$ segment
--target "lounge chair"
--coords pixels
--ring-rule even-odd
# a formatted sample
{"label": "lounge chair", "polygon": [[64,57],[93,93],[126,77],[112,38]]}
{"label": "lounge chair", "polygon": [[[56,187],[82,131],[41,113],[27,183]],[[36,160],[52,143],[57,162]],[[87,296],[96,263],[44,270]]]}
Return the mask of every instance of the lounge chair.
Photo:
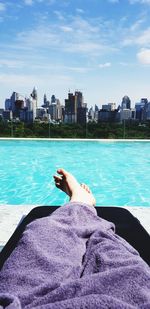
{"label": "lounge chair", "polygon": [[[119,207],[96,207],[98,215],[103,218],[114,223],[116,227],[116,233],[123,238],[135,248],[146,263],[150,266],[150,237],[149,235],[140,223],[138,219],[133,216],[129,211],[123,208]],[[6,260],[10,255],[14,248],[16,247],[17,243],[26,227],[27,224],[36,219],[48,216],[55,210],[60,206],[40,206],[31,210],[29,214],[25,216],[21,223],[18,226],[11,237],[3,248],[0,254],[0,270],[2,267]]]}

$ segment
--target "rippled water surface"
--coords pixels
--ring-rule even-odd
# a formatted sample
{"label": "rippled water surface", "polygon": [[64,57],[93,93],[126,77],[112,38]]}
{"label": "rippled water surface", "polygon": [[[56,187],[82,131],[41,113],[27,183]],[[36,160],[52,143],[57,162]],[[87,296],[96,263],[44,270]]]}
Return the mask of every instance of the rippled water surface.
{"label": "rippled water surface", "polygon": [[68,200],[64,193],[55,188],[52,176],[59,167],[63,167],[71,172],[78,178],[79,182],[83,182],[89,185],[93,192],[97,201],[97,205],[102,205],[106,206],[110,205],[119,206],[129,205],[134,206],[150,206],[150,142],[106,142],[70,141],[16,141],[9,141],[0,141],[0,204],[5,204],[20,205],[25,204],[52,205],[58,205],[62,204]]}

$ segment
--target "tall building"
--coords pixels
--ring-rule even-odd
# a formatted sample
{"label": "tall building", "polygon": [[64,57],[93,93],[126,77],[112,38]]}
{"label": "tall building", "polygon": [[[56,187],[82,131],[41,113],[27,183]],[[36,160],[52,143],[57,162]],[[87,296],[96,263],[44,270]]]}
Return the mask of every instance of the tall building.
{"label": "tall building", "polygon": [[97,105],[95,104],[94,117],[95,122],[98,122],[98,115],[99,109]]}
{"label": "tall building", "polygon": [[50,115],[51,120],[55,121],[57,122],[62,121],[62,107],[60,103],[59,99],[56,98],[55,95],[52,95],[51,100],[51,104],[49,105],[48,112]]}
{"label": "tall building", "polygon": [[45,93],[44,95],[44,99],[43,102],[44,100],[44,105],[47,105],[47,97]]}
{"label": "tall building", "polygon": [[135,115],[136,119],[140,122],[146,119],[145,118],[146,109],[145,104],[146,106],[148,102],[146,98],[146,101],[145,99],[141,99],[141,100],[140,102],[135,104]]}
{"label": "tall building", "polygon": [[88,116],[87,113],[88,110],[86,105],[85,105],[81,107],[78,107],[77,110],[77,123],[82,124],[80,125],[85,124],[86,124]]}
{"label": "tall building", "polygon": [[109,108],[110,106],[110,111],[112,111],[116,110],[116,103],[108,103]]}
{"label": "tall building", "polygon": [[65,99],[65,122],[68,123],[78,123],[82,124],[86,123],[87,117],[87,105],[84,101],[82,92],[78,91],[75,91],[75,94],[69,92],[68,95],[68,99]]}
{"label": "tall building", "polygon": [[143,107],[143,119],[141,120],[145,121],[150,120],[150,103],[149,103],[147,98],[142,98],[141,100],[141,104],[145,105]]}
{"label": "tall building", "polygon": [[94,117],[95,113],[94,112],[93,107],[91,107],[88,112],[88,121],[90,122],[94,121]]}
{"label": "tall building", "polygon": [[15,92],[13,92],[10,99],[11,102],[10,107],[10,111],[11,109],[14,114],[16,110],[16,106],[15,103],[18,99],[19,101],[19,94]]}
{"label": "tall building", "polygon": [[13,114],[16,118],[20,118],[20,113],[22,109],[23,111],[24,107],[24,100],[20,99],[19,99],[15,101],[15,112],[13,112]]}
{"label": "tall building", "polygon": [[32,98],[37,101],[38,99],[37,91],[36,87],[34,87],[32,92],[31,95]]}
{"label": "tall building", "polygon": [[50,103],[47,98],[46,94],[44,94],[43,103],[42,107],[44,108],[48,108],[50,104]]}
{"label": "tall building", "polygon": [[124,96],[122,99],[122,101],[121,105],[122,109],[130,109],[131,107],[131,101],[129,97],[128,96]]}
{"label": "tall building", "polygon": [[77,108],[83,107],[83,103],[84,105],[83,101],[84,101],[82,92],[78,91],[75,91],[75,95],[77,102]]}
{"label": "tall building", "polygon": [[150,102],[148,102],[146,106],[146,120],[150,120]]}
{"label": "tall building", "polygon": [[48,118],[47,109],[43,108],[44,107],[41,107],[37,108],[37,114],[36,115],[37,119],[41,120],[45,119],[46,121]]}
{"label": "tall building", "polygon": [[56,103],[56,99],[55,95],[52,95],[51,98],[51,104],[55,104]]}
{"label": "tall building", "polygon": [[76,123],[77,121],[77,96],[73,95],[73,93],[68,93],[68,99],[65,99],[65,122],[68,123]]}
{"label": "tall building", "polygon": [[124,120],[128,120],[132,118],[132,111],[129,109],[124,109],[126,108],[122,109],[120,112],[120,115],[121,121]]}
{"label": "tall building", "polygon": [[7,121],[10,120],[8,121],[12,120],[12,111],[10,110],[4,110],[2,114],[2,118]]}
{"label": "tall building", "polygon": [[26,106],[28,111],[32,111],[32,98],[26,98],[25,101]]}
{"label": "tall building", "polygon": [[31,100],[32,104],[30,105],[32,105],[31,109],[33,113],[33,121],[34,121],[36,117],[37,103],[38,99],[37,90],[34,86],[32,93],[31,94]]}
{"label": "tall building", "polygon": [[11,110],[12,109],[11,106],[11,99],[8,99],[8,97],[5,101],[5,110]]}

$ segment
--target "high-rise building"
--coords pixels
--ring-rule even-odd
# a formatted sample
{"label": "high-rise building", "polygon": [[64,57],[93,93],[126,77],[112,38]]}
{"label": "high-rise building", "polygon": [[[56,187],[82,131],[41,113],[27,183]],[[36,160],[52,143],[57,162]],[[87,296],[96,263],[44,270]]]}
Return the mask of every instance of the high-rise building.
{"label": "high-rise building", "polygon": [[25,101],[26,106],[28,111],[32,111],[32,98],[26,98]]}
{"label": "high-rise building", "polygon": [[95,104],[94,117],[95,122],[98,122],[98,115],[99,109],[97,105]]}
{"label": "high-rise building", "polygon": [[11,109],[14,114],[16,110],[16,106],[15,103],[18,99],[19,101],[19,94],[15,92],[13,92],[10,99],[11,100],[10,109],[10,111]]}
{"label": "high-rise building", "polygon": [[124,120],[128,120],[132,118],[132,111],[129,109],[125,109],[125,108],[121,110],[120,113],[121,121]]}
{"label": "high-rise building", "polygon": [[116,103],[108,103],[109,108],[110,106],[110,111],[112,111],[116,110]]}
{"label": "high-rise building", "polygon": [[43,102],[44,100],[44,105],[47,105],[47,97],[45,93],[44,95],[44,99]]}
{"label": "high-rise building", "polygon": [[56,98],[55,95],[52,95],[51,99],[51,103],[48,108],[48,112],[50,116],[51,120],[58,122],[58,121],[62,121],[62,107],[60,103],[59,99]]}
{"label": "high-rise building", "polygon": [[122,99],[122,101],[121,105],[122,109],[130,109],[131,107],[131,101],[129,97],[128,96],[124,96]]}
{"label": "high-rise building", "polygon": [[147,98],[142,98],[141,100],[141,104],[143,104],[143,119],[141,120],[145,121],[150,120],[150,101],[149,103]]}
{"label": "high-rise building", "polygon": [[140,100],[141,104],[147,105],[148,103],[148,99],[146,98],[141,98],[141,102]]}
{"label": "high-rise building", "polygon": [[68,99],[65,99],[65,122],[68,123],[76,123],[77,121],[77,96],[73,95],[73,93],[68,93]]}
{"label": "high-rise building", "polygon": [[94,121],[94,117],[95,113],[94,112],[93,107],[91,107],[88,112],[88,118],[89,122],[90,122]]}
{"label": "high-rise building", "polygon": [[82,124],[86,124],[87,120],[87,107],[78,107],[77,110],[77,123]]}
{"label": "high-rise building", "polygon": [[47,120],[48,118],[47,109],[43,108],[44,107],[40,107],[38,108],[37,109],[36,118],[39,119],[43,120],[43,119]]}
{"label": "high-rise building", "polygon": [[77,102],[77,108],[83,107],[83,103],[84,105],[83,101],[84,101],[82,92],[78,91],[75,91],[75,95]]}
{"label": "high-rise building", "polygon": [[5,110],[11,110],[11,99],[8,99],[8,97],[5,101]]}
{"label": "high-rise building", "polygon": [[143,107],[142,112],[142,120],[144,121],[148,120],[149,108],[148,103],[148,99],[146,98],[141,98],[140,104],[141,103]]}
{"label": "high-rise building", "polygon": [[141,100],[139,103],[135,103],[135,115],[136,119],[140,122],[144,120],[145,116],[145,103],[146,101],[142,99]]}
{"label": "high-rise building", "polygon": [[46,94],[44,94],[43,103],[42,107],[44,108],[48,108],[50,104],[50,103],[47,98]]}
{"label": "high-rise building", "polygon": [[87,115],[87,105],[88,104],[84,103],[83,96],[82,92],[78,91],[75,91],[75,94],[69,92],[68,95],[68,99],[65,99],[65,122],[68,123],[78,123],[82,124],[86,123]]}
{"label": "high-rise building", "polygon": [[34,121],[36,117],[37,103],[38,99],[37,90],[34,86],[32,93],[31,94],[32,108],[31,106],[33,113],[33,121]]}
{"label": "high-rise building", "polygon": [[111,107],[107,104],[103,104],[102,106],[102,110],[105,111],[110,111],[111,109]]}
{"label": "high-rise building", "polygon": [[99,107],[95,104],[95,112],[98,112],[99,111]]}
{"label": "high-rise building", "polygon": [[37,89],[38,88],[34,87],[32,92],[31,95],[32,98],[37,101],[38,100]]}
{"label": "high-rise building", "polygon": [[12,118],[12,111],[10,110],[4,110],[2,114],[2,118],[7,121],[9,120],[9,122]]}
{"label": "high-rise building", "polygon": [[55,95],[52,95],[51,98],[51,104],[55,104],[56,103],[56,99]]}

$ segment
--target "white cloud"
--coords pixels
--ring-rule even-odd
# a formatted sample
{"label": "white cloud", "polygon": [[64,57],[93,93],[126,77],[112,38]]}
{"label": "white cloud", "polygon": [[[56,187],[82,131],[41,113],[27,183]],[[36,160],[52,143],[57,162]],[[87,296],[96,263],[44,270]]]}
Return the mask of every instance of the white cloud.
{"label": "white cloud", "polygon": [[38,76],[33,74],[12,74],[8,73],[10,74],[0,74],[0,81],[1,85],[6,86],[9,84],[9,86],[10,84],[12,89],[18,89],[19,92],[26,88],[30,89],[35,85],[39,88],[43,89],[47,88],[48,85],[48,88],[50,83],[51,85],[51,87],[56,87],[56,88],[63,85],[64,86],[66,86],[66,84],[70,84],[72,83],[72,79],[71,77],[67,75],[55,74],[53,76],[47,75],[46,74]]}
{"label": "white cloud", "polygon": [[59,20],[62,21],[65,19],[63,13],[61,11],[55,10],[54,13]]}
{"label": "white cloud", "polygon": [[113,3],[119,3],[121,1],[117,0],[108,0],[108,2]]}
{"label": "white cloud", "polygon": [[33,49],[37,47],[46,48],[58,46],[60,44],[59,37],[55,32],[56,31],[52,31],[51,27],[44,27],[42,26],[26,32],[22,32],[18,33],[17,40],[17,42],[19,46],[19,48],[22,47],[26,49],[27,48]]}
{"label": "white cloud", "polygon": [[150,0],[129,0],[129,3],[132,4],[140,3],[141,4],[150,4]]}
{"label": "white cloud", "polygon": [[4,3],[0,2],[0,12],[7,10],[6,9],[6,5]]}
{"label": "white cloud", "polygon": [[148,28],[142,32],[142,34],[136,39],[136,43],[140,45],[150,45],[150,27]]}
{"label": "white cloud", "polygon": [[23,68],[25,65],[25,63],[21,61],[17,60],[4,59],[0,59],[0,67],[6,67],[11,69],[18,68]]}
{"label": "white cloud", "polygon": [[75,42],[75,43],[73,42],[67,46],[65,47],[64,45],[64,50],[68,52],[77,53],[81,53],[90,54],[97,55],[95,54],[99,55],[99,53],[103,51],[104,47],[103,45],[93,42],[87,41],[82,42],[84,43],[80,42]]}
{"label": "white cloud", "polygon": [[25,5],[29,5],[29,6],[33,5],[33,0],[24,0]]}
{"label": "white cloud", "polygon": [[135,44],[140,46],[145,47],[145,48],[150,46],[150,27],[142,31],[139,31],[141,30],[135,32],[134,34],[130,33],[129,36],[124,39],[122,43],[122,46],[130,46],[135,45]]}
{"label": "white cloud", "polygon": [[92,68],[82,67],[65,67],[65,69],[75,72],[80,73],[86,73],[92,70],[90,69]]}
{"label": "white cloud", "polygon": [[141,64],[148,65],[150,65],[150,49],[141,49],[137,54],[137,58]]}
{"label": "white cloud", "polygon": [[[71,16],[69,21],[61,20],[55,22],[55,24],[49,23],[49,21],[46,21],[41,25],[31,30],[18,33],[16,41],[16,45],[18,45],[18,48],[31,49],[35,49],[39,47],[43,50],[51,50],[60,51],[60,46],[62,52],[75,53],[80,54],[78,53],[84,54],[87,58],[87,55],[96,56],[100,56],[101,53],[107,53],[116,51],[116,46],[112,44],[113,34],[109,32],[109,25],[100,24],[99,20],[90,20],[82,18],[78,16]],[[109,35],[112,37],[112,40],[110,40]]]}
{"label": "white cloud", "polygon": [[79,8],[76,8],[76,12],[80,14],[83,14],[84,12],[84,10]]}
{"label": "white cloud", "polygon": [[61,26],[60,29],[65,32],[72,32],[73,30],[71,27],[67,26]]}
{"label": "white cloud", "polygon": [[36,3],[41,3],[45,2],[49,5],[51,5],[55,3],[55,0],[45,0],[47,1],[43,0],[24,0],[24,4],[27,5],[31,6]]}
{"label": "white cloud", "polygon": [[124,67],[129,67],[130,65],[130,67],[134,65],[133,63],[125,62],[121,62],[123,61],[119,62],[120,65]]}
{"label": "white cloud", "polygon": [[109,62],[105,62],[107,63],[100,64],[98,65],[100,69],[101,68],[106,68],[111,67],[111,63]]}

